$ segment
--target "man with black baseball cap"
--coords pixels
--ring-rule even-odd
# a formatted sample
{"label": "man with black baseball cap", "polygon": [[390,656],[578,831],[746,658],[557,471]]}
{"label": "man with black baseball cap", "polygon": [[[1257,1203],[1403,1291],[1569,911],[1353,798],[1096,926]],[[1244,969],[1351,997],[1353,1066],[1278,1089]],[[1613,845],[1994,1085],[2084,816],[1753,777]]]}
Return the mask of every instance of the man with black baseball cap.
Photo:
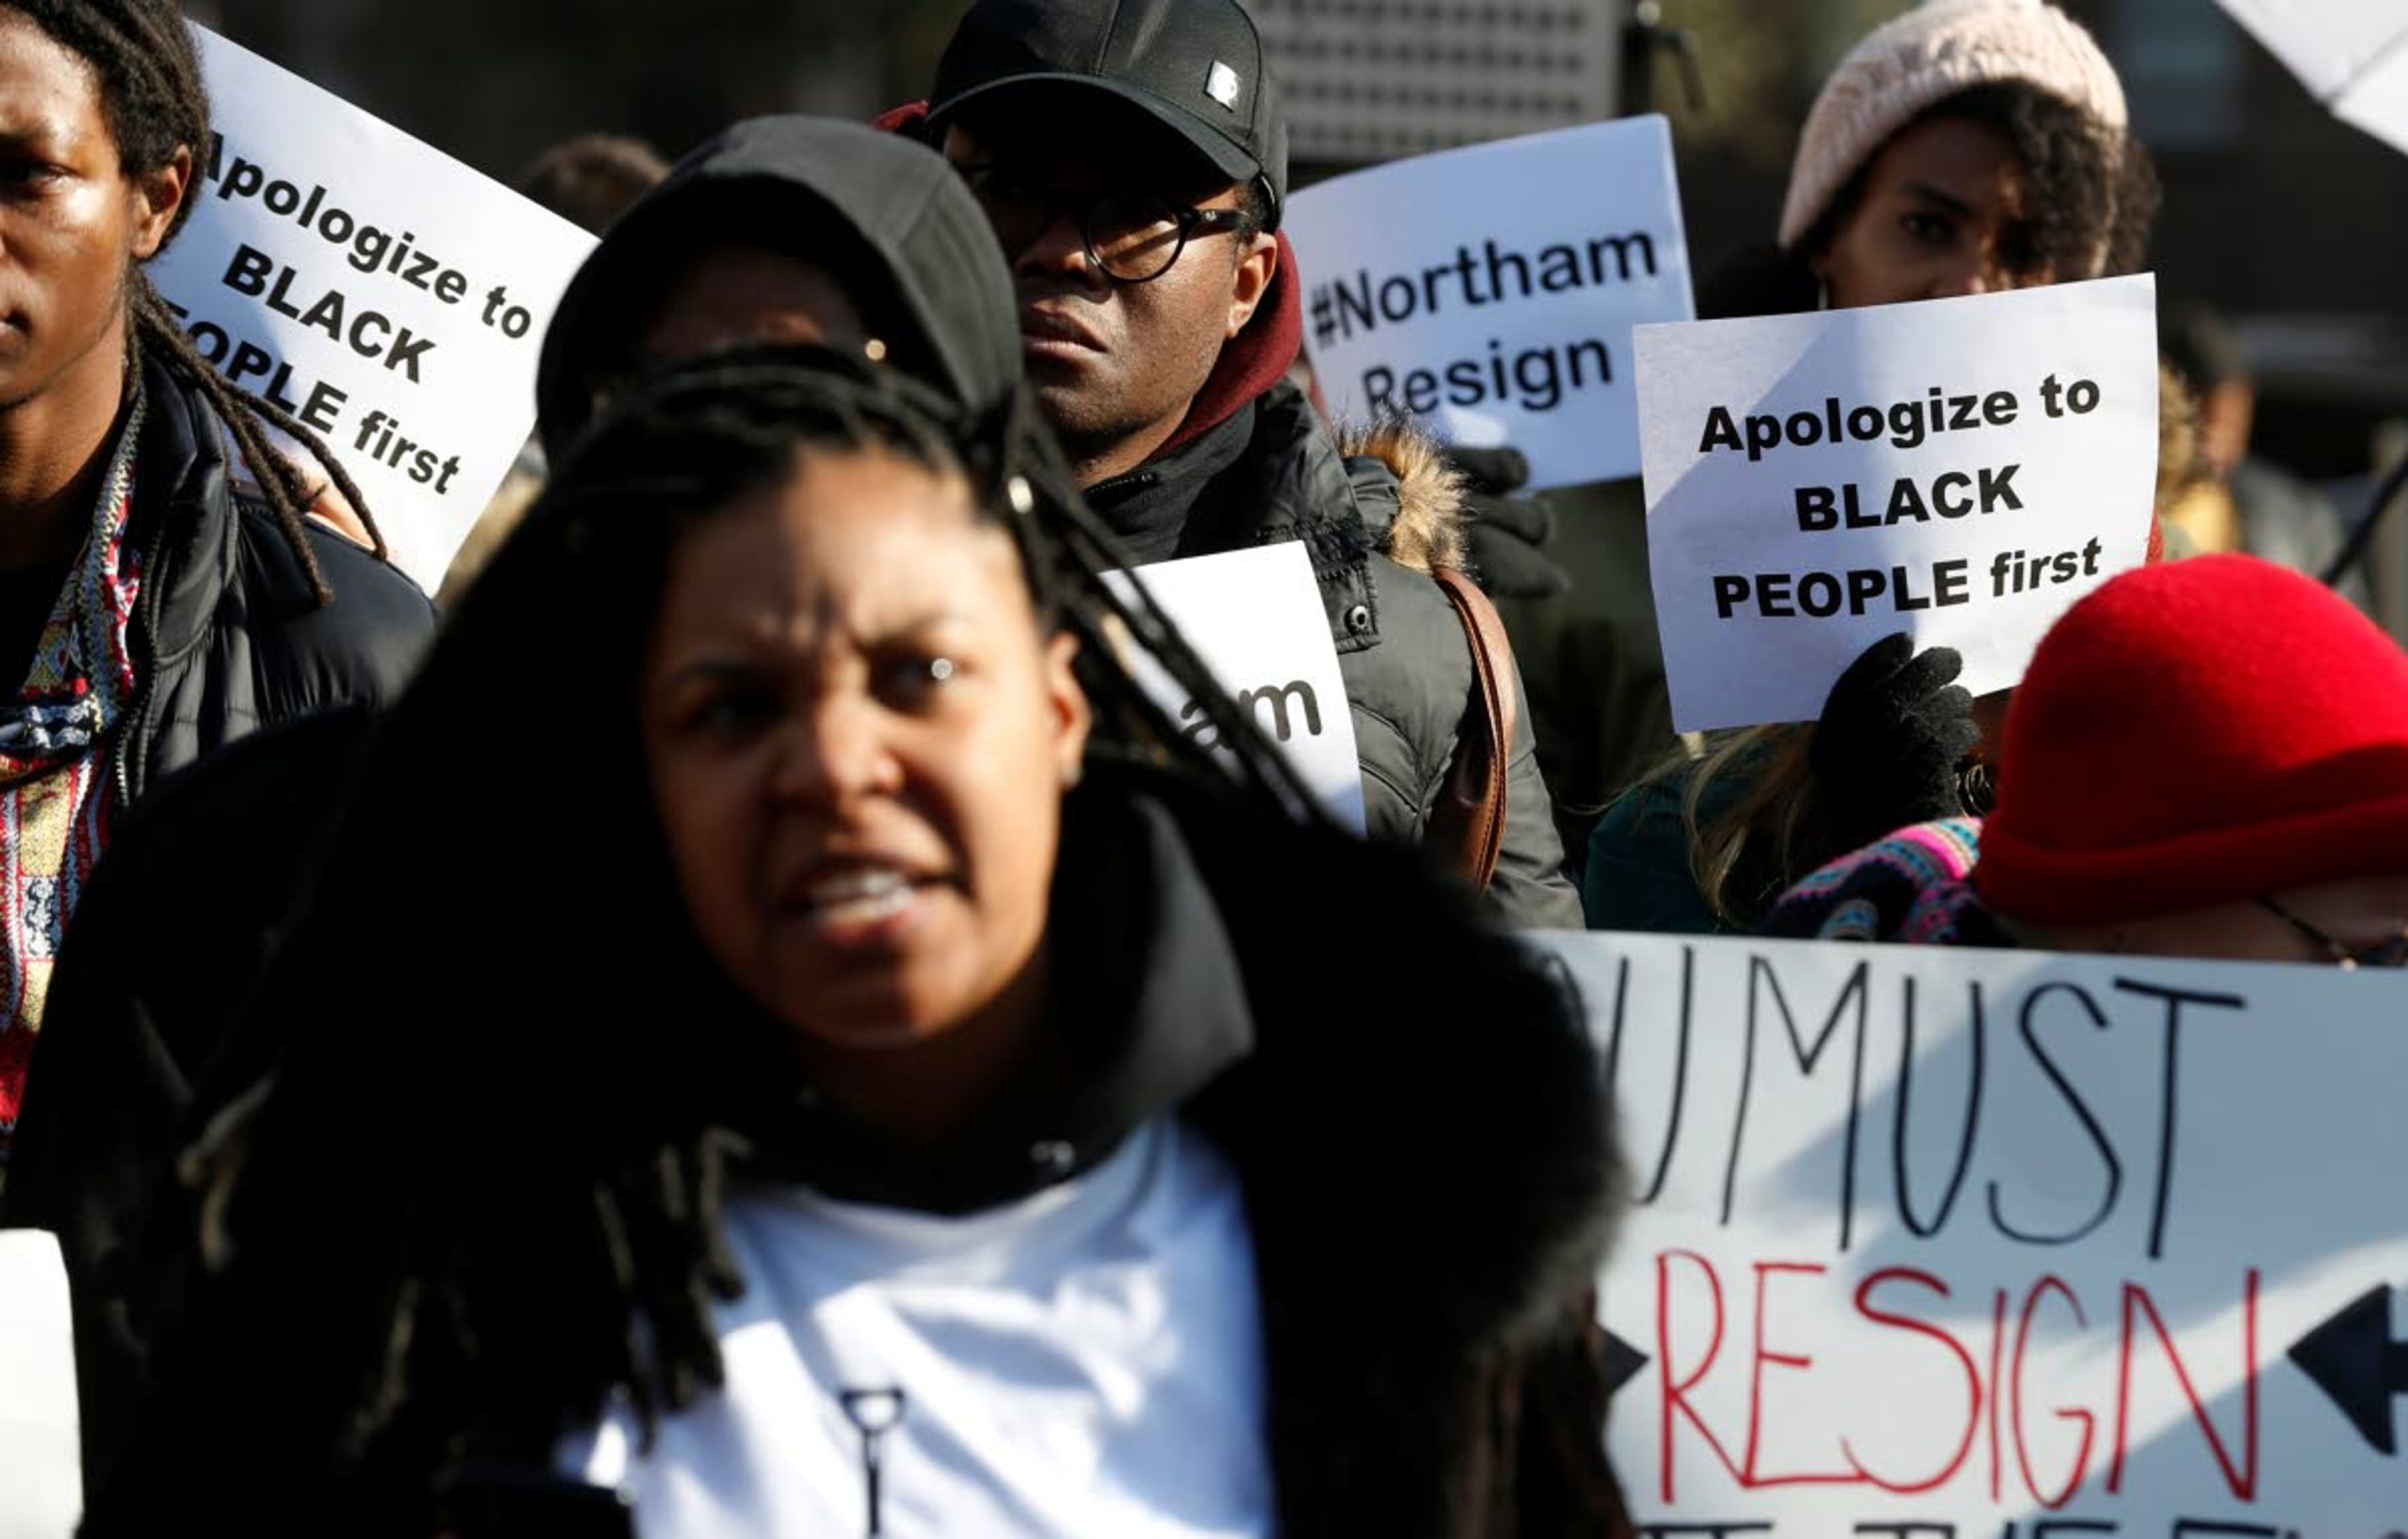
{"label": "man with black baseball cap", "polygon": [[[1423,841],[1479,695],[1465,626],[1428,571],[1460,564],[1461,486],[1431,446],[1388,431],[1344,454],[1285,374],[1299,352],[1303,326],[1292,250],[1277,231],[1288,191],[1286,124],[1253,20],[1232,0],[977,0],[942,57],[923,129],[968,181],[1011,263],[1027,377],[1097,511],[1144,563],[1297,539],[1310,548],[1351,702],[1372,837]],[[1520,926],[1578,928],[1581,920],[1526,724],[1510,752],[1506,826],[1487,899],[1501,916]]]}

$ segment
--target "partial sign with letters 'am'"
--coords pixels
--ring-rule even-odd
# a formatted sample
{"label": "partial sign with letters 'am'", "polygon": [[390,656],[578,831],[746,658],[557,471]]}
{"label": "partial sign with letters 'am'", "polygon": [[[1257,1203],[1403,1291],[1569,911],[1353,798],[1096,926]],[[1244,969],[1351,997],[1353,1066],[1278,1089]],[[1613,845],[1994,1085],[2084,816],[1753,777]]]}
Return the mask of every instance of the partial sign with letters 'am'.
{"label": "partial sign with letters 'am'", "polygon": [[362,489],[401,568],[430,591],[521,449],[535,419],[535,373],[543,333],[562,292],[594,244],[593,237],[512,191],[240,47],[195,26],[218,134],[192,189],[193,216],[150,273],[205,355],[232,381],[280,404],[325,441]]}
{"label": "partial sign with letters 'am'", "polygon": [[1694,312],[1686,245],[1666,120],[1643,117],[1527,136],[1402,161],[1332,180],[1294,194],[1285,224],[1301,264],[1311,355],[1324,394],[1340,415],[1412,414],[1453,443],[1521,449],[1539,489],[1629,477],[1640,467],[1631,350],[1634,324],[1688,319]]}
{"label": "partial sign with letters 'am'", "polygon": [[[1145,589],[1221,684],[1290,763],[1326,813],[1358,833],[1365,827],[1365,803],[1351,712],[1321,595],[1303,544],[1289,542],[1144,566],[1136,571]],[[1218,748],[1220,733],[1202,707],[1146,654],[1132,649],[1129,661],[1137,680],[1197,746]],[[1127,593],[1127,574],[1114,573],[1111,578]]]}
{"label": "partial sign with letters 'am'", "polygon": [[2408,1208],[2399,1197],[2408,1130],[2397,1106],[2408,1070],[2408,975],[2315,967],[1601,934],[1547,938],[1581,985],[1614,1085],[1636,1207],[1604,1281],[1600,1316],[1617,1344],[1612,1447],[1641,1532],[1705,1539],[2279,1539],[2398,1534],[2408,1520],[2408,1464],[2400,1439],[2408,1378]]}

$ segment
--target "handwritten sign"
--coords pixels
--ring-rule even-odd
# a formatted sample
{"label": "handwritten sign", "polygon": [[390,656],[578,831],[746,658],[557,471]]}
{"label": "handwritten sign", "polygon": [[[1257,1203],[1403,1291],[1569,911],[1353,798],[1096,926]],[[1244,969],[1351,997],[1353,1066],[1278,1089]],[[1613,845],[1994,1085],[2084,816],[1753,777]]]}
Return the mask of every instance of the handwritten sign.
{"label": "handwritten sign", "polygon": [[[1231,697],[1287,758],[1327,813],[1359,833],[1365,827],[1364,798],[1351,712],[1321,596],[1303,545],[1292,541],[1211,555],[1152,564],[1137,571],[1146,590]],[[1128,661],[1139,683],[1202,748],[1219,748],[1219,732],[1204,709],[1149,655],[1132,648]],[[1125,595],[1131,589],[1125,573],[1111,576]]]}
{"label": "handwritten sign", "polygon": [[1957,1539],[2074,1533],[2189,1539],[2398,1534],[2408,1508],[2397,1397],[2408,1393],[2408,1215],[2394,1187],[2408,1144],[2396,1102],[2408,1076],[2408,976],[2261,965],[1602,934],[1547,939],[1581,984],[1613,1075],[1640,1206],[1624,1230],[1600,1308],[1626,1375],[1613,1416],[1614,1454],[1645,1533]]}
{"label": "handwritten sign", "polygon": [[1294,194],[1286,222],[1307,290],[1311,352],[1325,395],[1341,416],[1399,410],[1423,419],[1450,442],[1522,449],[1540,489],[1631,476],[1640,463],[1629,339],[1634,324],[1688,319],[1694,313],[1685,238],[1666,120],[1642,117],[1529,136],[1402,161],[1330,180]]}
{"label": "handwritten sign", "polygon": [[361,487],[402,568],[431,592],[534,424],[536,368],[544,325],[593,240],[586,233],[491,180],[238,46],[194,27],[219,134],[191,192],[195,210],[170,248],[150,266],[151,279],[182,317],[197,348],[231,380],[280,405],[325,440]]}
{"label": "handwritten sign", "polygon": [[0,1447],[7,1448],[7,1477],[0,1480],[0,1539],[64,1539],[75,1530],[82,1512],[79,1406],[66,1273],[56,1237],[40,1230],[0,1231]]}
{"label": "handwritten sign", "polygon": [[1819,313],[1641,328],[1637,338],[1650,561],[1675,722],[1683,731],[1814,719],[1837,678],[1869,644],[1899,631],[1964,654],[1963,684],[1980,695],[2018,683],[2041,635],[2077,599],[2144,557],[2154,499],[2158,417],[2154,279],[2141,276],[1985,295]]}

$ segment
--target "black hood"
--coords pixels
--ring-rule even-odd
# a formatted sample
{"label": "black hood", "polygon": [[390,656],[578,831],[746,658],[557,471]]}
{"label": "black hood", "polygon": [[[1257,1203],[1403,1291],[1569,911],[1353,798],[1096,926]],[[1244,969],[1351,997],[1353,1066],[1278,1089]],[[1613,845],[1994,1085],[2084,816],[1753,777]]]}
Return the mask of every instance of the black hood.
{"label": "black hood", "polygon": [[595,374],[619,366],[655,301],[658,286],[691,254],[728,237],[780,248],[829,269],[886,332],[890,346],[938,388],[973,410],[989,410],[1009,398],[1023,373],[1016,306],[1007,263],[982,211],[954,170],[938,153],[907,137],[847,121],[781,115],[740,122],[691,153],[610,228],[566,289],[544,340],[538,377],[538,429],[548,451],[557,454],[591,419]]}

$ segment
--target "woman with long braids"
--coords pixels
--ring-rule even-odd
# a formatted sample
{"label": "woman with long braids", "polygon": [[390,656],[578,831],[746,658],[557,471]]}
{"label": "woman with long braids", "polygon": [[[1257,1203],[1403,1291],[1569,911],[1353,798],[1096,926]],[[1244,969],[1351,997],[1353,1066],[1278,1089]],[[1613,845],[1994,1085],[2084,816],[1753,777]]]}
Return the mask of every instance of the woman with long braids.
{"label": "woman with long braids", "polygon": [[[1021,401],[979,418],[886,370],[824,351],[714,354],[618,396],[447,626],[417,683],[384,722],[299,917],[237,1031],[281,1044],[272,1071],[186,1154],[190,1239],[142,1429],[84,1532],[558,1532],[623,1499],[633,1533],[1613,1535],[1627,1531],[1602,1450],[1601,1340],[1587,1301],[1616,1187],[1599,1063],[1567,989],[1416,863],[1306,821],[1278,760],[1148,604],[1119,601],[1098,574],[1122,564]],[[1211,712],[1236,760],[1207,758],[1134,683],[1117,648],[1150,650]],[[1330,964],[1370,946],[1411,962],[1375,971]]]}
{"label": "woman with long braids", "polygon": [[[373,553],[305,518],[311,489],[266,437],[273,426],[309,448],[354,510],[366,505],[313,436],[280,409],[229,384],[197,355],[143,271],[189,215],[197,157],[210,142],[208,107],[189,34],[171,0],[0,0],[0,668],[18,685],[0,711],[0,1158],[14,1129],[57,943],[117,816],[163,776],[263,726],[394,693],[433,619],[423,594]],[[261,483],[256,499],[234,490],[238,462]]]}
{"label": "woman with long braids", "polygon": [[[329,822],[368,724],[366,712],[322,715],[231,745],[197,774],[182,776],[125,820],[57,966],[51,1021],[34,1061],[0,1222],[59,1233],[72,1287],[85,1475],[103,1480],[144,1390],[145,1330],[121,1293],[122,1254],[220,1051],[224,1025],[256,970],[259,941],[292,905],[305,855]],[[538,394],[543,435],[563,453],[609,394],[653,364],[731,341],[810,341],[883,359],[967,406],[990,410],[1010,397],[1022,373],[1017,312],[1006,265],[983,213],[957,174],[930,149],[859,123],[778,116],[737,124],[685,158],[666,182],[617,222],[565,292],[545,338]]]}

